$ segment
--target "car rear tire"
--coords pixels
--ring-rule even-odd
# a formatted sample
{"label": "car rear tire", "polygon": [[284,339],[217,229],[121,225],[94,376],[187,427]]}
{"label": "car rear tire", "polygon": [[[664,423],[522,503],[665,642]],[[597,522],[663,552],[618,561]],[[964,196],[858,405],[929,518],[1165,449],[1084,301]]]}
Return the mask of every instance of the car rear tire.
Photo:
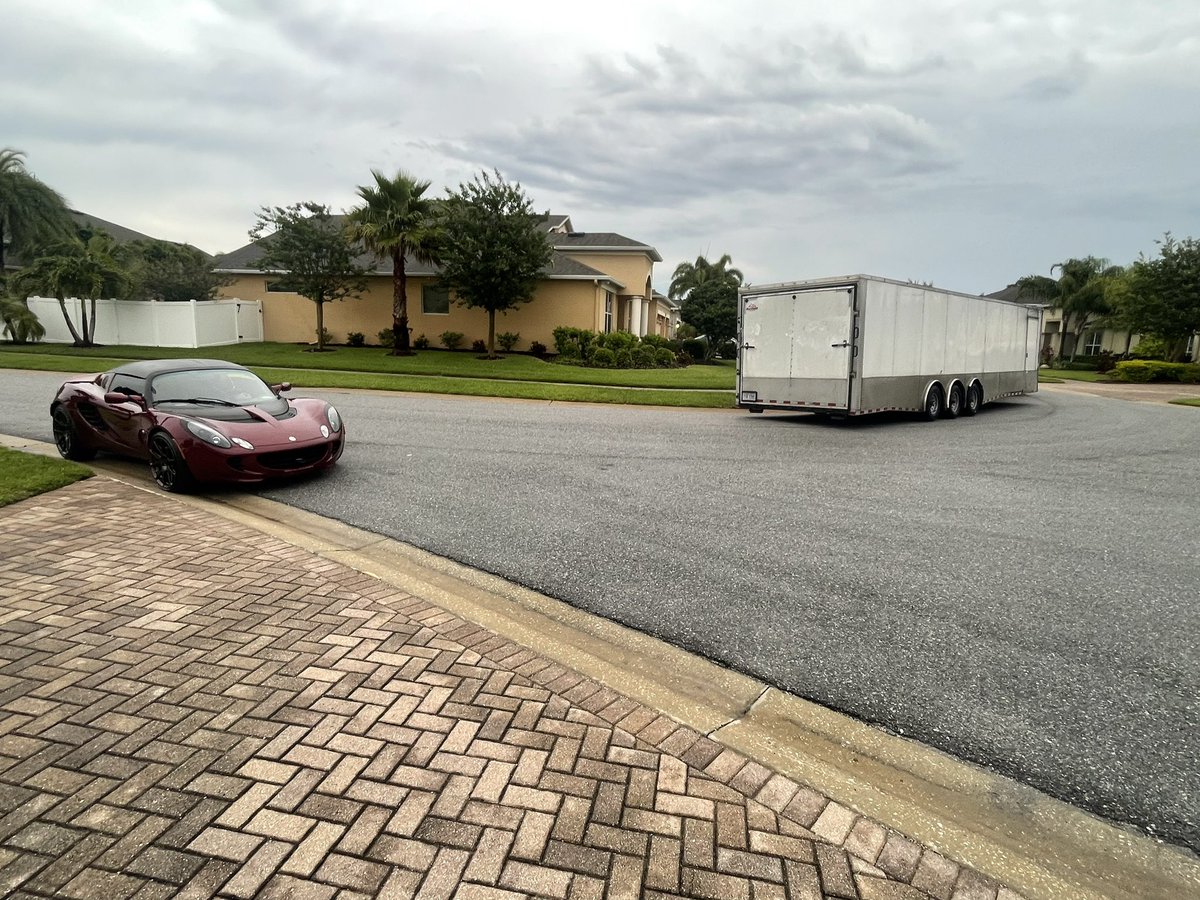
{"label": "car rear tire", "polygon": [[981,388],[976,384],[972,384],[967,391],[965,402],[961,411],[962,415],[970,417],[976,415],[981,405]]}
{"label": "car rear tire", "polygon": [[152,477],[163,490],[176,493],[186,493],[194,489],[196,483],[174,440],[168,433],[160,431],[153,434],[149,442],[149,465]]}
{"label": "car rear tire", "polygon": [[60,406],[53,411],[52,418],[52,427],[55,444],[58,451],[63,458],[74,461],[85,461],[93,459],[97,451],[83,443],[72,419],[69,412],[64,407]]}
{"label": "car rear tire", "polygon": [[941,416],[944,405],[943,394],[941,387],[936,385],[930,389],[925,402],[923,413],[927,421],[935,421]]}
{"label": "car rear tire", "polygon": [[945,407],[944,414],[946,418],[953,419],[958,417],[961,413],[964,405],[964,393],[961,385],[957,384],[952,387]]}

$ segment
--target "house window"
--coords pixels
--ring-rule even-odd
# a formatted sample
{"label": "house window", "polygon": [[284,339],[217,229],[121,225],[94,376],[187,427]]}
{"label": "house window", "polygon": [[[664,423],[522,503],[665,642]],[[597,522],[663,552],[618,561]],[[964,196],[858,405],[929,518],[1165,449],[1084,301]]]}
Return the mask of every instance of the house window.
{"label": "house window", "polygon": [[422,289],[422,312],[427,315],[449,315],[449,293],[447,289],[436,285],[425,285]]}
{"label": "house window", "polygon": [[265,282],[266,292],[279,293],[296,293],[292,288],[287,286],[284,282],[278,281],[271,281],[269,280]]}
{"label": "house window", "polygon": [[1102,331],[1094,331],[1088,334],[1084,349],[1085,355],[1094,356],[1100,353],[1102,346]]}
{"label": "house window", "polygon": [[613,314],[614,296],[612,292],[606,290],[605,295],[604,324],[603,331],[606,333],[611,333],[613,329]]}

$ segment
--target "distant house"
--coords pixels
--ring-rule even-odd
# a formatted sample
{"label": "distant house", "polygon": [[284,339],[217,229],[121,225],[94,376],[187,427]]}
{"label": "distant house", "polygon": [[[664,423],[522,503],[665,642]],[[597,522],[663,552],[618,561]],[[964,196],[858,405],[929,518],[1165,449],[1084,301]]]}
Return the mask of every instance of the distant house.
{"label": "distant house", "polygon": [[[567,325],[602,332],[624,330],[634,334],[672,336],[678,321],[678,308],[652,289],[653,264],[663,260],[654,246],[613,232],[579,232],[566,215],[550,215],[540,222],[555,252],[532,301],[497,317],[496,331],[519,333],[518,349],[527,349],[535,341],[553,349],[553,329]],[[214,260],[214,270],[233,279],[219,291],[223,297],[262,301],[264,339],[269,341],[310,342],[315,339],[309,302],[294,293],[278,290],[277,277],[256,268],[262,253],[261,242],[254,242]],[[487,336],[487,312],[481,309],[467,309],[455,303],[453,295],[437,285],[437,268],[410,256],[406,260],[408,312],[413,339],[425,335],[435,347],[444,331],[463,333],[467,344]],[[378,332],[392,326],[392,261],[365,252],[358,261],[372,271],[368,287],[361,297],[327,305],[324,315],[325,326],[337,341],[344,341],[349,333],[360,332],[372,343]]]}
{"label": "distant house", "polygon": [[[1081,333],[1063,330],[1063,310],[1055,307],[1047,307],[1043,318],[1042,351],[1048,350],[1056,357],[1070,356],[1074,353],[1081,356],[1094,356],[1107,351],[1117,357],[1136,350],[1142,335],[1118,329],[1104,327],[1100,322],[1094,320],[1086,324]],[[1030,302],[1028,298],[1019,296],[1019,290],[1016,284],[1010,284],[1004,289],[985,295],[992,298],[1024,303]],[[1200,361],[1200,335],[1192,335],[1187,344],[1185,358],[1189,360]],[[1073,320],[1070,324],[1073,329],[1076,324]]]}
{"label": "distant house", "polygon": [[[104,231],[118,243],[125,243],[141,240],[158,240],[150,236],[118,224],[106,220],[94,215],[77,210],[72,209],[68,210],[70,217],[78,228],[91,228]],[[15,270],[20,268],[28,262],[6,251],[5,258],[5,270]]]}

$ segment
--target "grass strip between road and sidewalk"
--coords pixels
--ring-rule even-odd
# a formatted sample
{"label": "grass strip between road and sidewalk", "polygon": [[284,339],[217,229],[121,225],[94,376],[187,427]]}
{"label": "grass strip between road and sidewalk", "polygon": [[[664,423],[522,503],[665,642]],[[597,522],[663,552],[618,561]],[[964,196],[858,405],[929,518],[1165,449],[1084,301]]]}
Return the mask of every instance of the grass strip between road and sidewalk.
{"label": "grass strip between road and sidewalk", "polygon": [[[699,390],[608,387],[582,384],[561,384],[521,381],[490,380],[485,378],[397,374],[274,367],[250,364],[249,368],[271,383],[287,381],[301,389],[338,388],[365,389],[552,401],[709,408],[733,408],[733,392]],[[105,370],[130,359],[146,357],[89,355],[83,356],[54,353],[13,352],[7,348],[0,350],[0,367],[80,374]],[[104,348],[110,352],[125,348]]]}
{"label": "grass strip between road and sidewalk", "polygon": [[548,361],[523,353],[502,354],[499,360],[480,359],[478,353],[428,349],[409,356],[393,356],[381,347],[338,347],[330,352],[317,353],[305,345],[270,342],[260,342],[198,348],[175,348],[128,345],[80,348],[64,344],[6,345],[2,350],[9,354],[58,355],[81,361],[90,357],[125,360],[204,357],[224,360],[246,366],[397,375],[430,376],[675,390],[734,390],[735,374],[733,361],[720,361],[716,364],[657,369],[611,369],[589,368]]}
{"label": "grass strip between road and sidewalk", "polygon": [[0,507],[65,486],[93,475],[92,470],[80,464],[59,459],[26,453],[6,448],[0,447]]}
{"label": "grass strip between road and sidewalk", "polygon": [[1193,398],[1180,398],[1168,401],[1172,404],[1195,407],[1200,407],[1200,397],[1195,397]]}

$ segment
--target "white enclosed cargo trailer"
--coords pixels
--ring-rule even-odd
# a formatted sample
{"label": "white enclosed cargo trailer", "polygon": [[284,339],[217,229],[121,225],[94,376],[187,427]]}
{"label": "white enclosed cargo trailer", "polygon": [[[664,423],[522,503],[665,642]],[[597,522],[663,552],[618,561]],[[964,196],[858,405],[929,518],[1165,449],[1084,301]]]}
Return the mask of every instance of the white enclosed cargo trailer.
{"label": "white enclosed cargo trailer", "polygon": [[865,275],[854,276],[744,287],[739,292],[738,406],[757,413],[766,409],[803,410],[849,416],[889,411],[919,411],[929,418],[974,414],[985,402],[1036,391],[1042,308]]}

